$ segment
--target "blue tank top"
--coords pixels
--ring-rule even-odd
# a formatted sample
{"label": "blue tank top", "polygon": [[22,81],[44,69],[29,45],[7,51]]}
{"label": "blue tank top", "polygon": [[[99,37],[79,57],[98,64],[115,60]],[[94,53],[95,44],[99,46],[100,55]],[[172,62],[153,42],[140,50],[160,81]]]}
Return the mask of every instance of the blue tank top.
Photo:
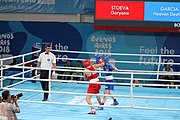
{"label": "blue tank top", "polygon": [[[107,72],[111,71],[114,71],[114,69],[110,64],[106,64],[103,68],[104,71],[109,71]],[[105,73],[105,76],[111,76],[113,74],[111,73]]]}

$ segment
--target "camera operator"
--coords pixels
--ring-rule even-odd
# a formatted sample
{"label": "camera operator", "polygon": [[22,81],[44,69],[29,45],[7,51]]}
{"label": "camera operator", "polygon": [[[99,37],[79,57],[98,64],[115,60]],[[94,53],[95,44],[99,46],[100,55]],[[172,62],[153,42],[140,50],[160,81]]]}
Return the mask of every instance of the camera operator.
{"label": "camera operator", "polygon": [[20,98],[17,96],[12,97],[10,91],[8,90],[6,90],[2,92],[2,95],[3,101],[4,102],[0,103],[0,115],[2,119],[3,120],[18,120],[16,114],[14,113],[19,113],[20,111],[20,109],[17,103],[17,100]]}

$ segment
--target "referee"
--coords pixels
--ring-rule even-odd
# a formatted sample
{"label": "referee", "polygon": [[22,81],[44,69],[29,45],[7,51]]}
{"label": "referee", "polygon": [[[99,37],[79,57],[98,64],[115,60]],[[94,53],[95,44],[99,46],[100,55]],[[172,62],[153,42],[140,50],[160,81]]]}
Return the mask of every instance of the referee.
{"label": "referee", "polygon": [[[42,52],[40,55],[38,59],[37,67],[44,68],[51,68],[55,69],[56,67],[56,58],[54,54],[50,52],[51,50],[51,46],[50,44],[46,44],[45,47],[45,52]],[[49,77],[49,70],[40,70],[40,79],[48,79]],[[47,81],[41,81],[40,80],[43,91],[49,91],[49,82]],[[48,99],[48,97],[49,93],[44,93],[44,99],[41,101],[47,101]],[[52,75],[55,74],[55,70],[54,72],[53,70]]]}

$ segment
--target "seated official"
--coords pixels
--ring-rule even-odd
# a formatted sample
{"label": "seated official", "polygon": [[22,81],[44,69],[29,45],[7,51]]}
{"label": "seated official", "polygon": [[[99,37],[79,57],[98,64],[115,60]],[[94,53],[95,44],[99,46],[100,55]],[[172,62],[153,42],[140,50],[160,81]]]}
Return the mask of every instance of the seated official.
{"label": "seated official", "polygon": [[[174,72],[173,69],[174,68],[171,68],[170,64],[166,64],[166,66],[163,70],[163,72]],[[162,79],[173,80],[174,78],[174,76],[172,75],[163,75],[159,77]],[[172,81],[169,82],[165,81],[162,83],[167,84],[174,85],[174,82]]]}
{"label": "seated official", "polygon": [[[83,68],[82,64],[81,66],[81,61],[77,61],[76,66],[74,67]],[[84,74],[81,72],[75,72],[71,74],[73,75],[77,75],[82,76]],[[72,75],[71,80],[83,80],[81,78],[83,77],[73,77]]]}
{"label": "seated official", "polygon": [[[68,80],[72,79],[68,76],[66,75],[72,75],[72,72],[68,71],[65,71],[63,74],[67,76],[62,76],[61,80],[62,79],[63,80]],[[70,60],[67,60],[65,65],[63,66],[66,67],[73,67],[73,65],[72,65]],[[67,68],[65,69],[71,70],[73,68]]]}

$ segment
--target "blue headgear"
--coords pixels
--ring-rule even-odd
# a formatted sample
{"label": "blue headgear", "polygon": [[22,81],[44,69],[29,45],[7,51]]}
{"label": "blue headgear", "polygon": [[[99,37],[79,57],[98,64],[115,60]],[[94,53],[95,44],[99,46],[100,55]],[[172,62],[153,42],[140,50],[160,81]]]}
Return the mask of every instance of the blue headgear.
{"label": "blue headgear", "polygon": [[108,56],[104,56],[104,59],[105,65],[109,64],[109,57]]}
{"label": "blue headgear", "polygon": [[95,58],[96,56],[96,64],[98,64],[100,59],[103,57],[99,54],[96,54]]}

